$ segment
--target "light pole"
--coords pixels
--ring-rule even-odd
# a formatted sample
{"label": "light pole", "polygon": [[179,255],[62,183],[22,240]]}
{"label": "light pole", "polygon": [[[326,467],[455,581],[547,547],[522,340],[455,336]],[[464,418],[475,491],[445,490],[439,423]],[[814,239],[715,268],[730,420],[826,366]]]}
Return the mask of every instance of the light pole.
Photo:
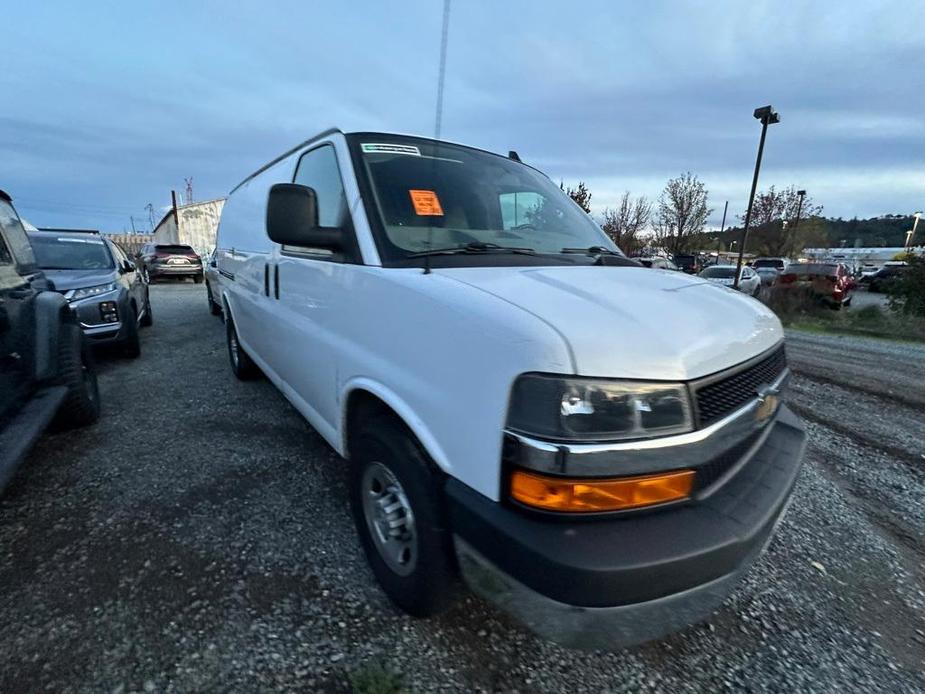
{"label": "light pole", "polygon": [[919,220],[923,213],[921,212],[917,212],[913,214],[914,219],[913,228],[907,233],[906,248],[912,247],[912,241],[915,236],[916,231]]}
{"label": "light pole", "polygon": [[755,109],[753,116],[762,122],[762,127],[752,184],[744,225],[742,240],[739,250],[733,288],[738,289],[742,263],[748,235],[753,203],[757,185],[765,140],[768,125],[780,122],[779,114],[774,110],[772,105]]}
{"label": "light pole", "polygon": [[792,233],[794,237],[799,223],[800,221],[803,203],[806,192],[804,188],[803,190],[797,190],[798,200],[798,205],[795,218],[792,229]]}

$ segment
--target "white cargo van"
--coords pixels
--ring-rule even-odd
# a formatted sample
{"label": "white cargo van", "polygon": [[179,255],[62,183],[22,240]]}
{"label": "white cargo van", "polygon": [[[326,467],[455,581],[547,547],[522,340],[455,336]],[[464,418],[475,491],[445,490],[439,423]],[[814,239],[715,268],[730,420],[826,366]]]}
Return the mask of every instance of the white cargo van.
{"label": "white cargo van", "polygon": [[618,647],[658,637],[710,615],[768,542],[787,505],[805,446],[805,430],[778,397],[788,375],[781,326],[773,314],[755,299],[682,273],[647,269],[624,257],[589,217],[543,174],[518,160],[455,144],[408,136],[331,130],[314,137],[256,171],[232,191],[222,214],[216,251],[231,366],[241,379],[263,372],[350,465],[350,493],[357,529],[375,575],[389,598],[412,615],[431,615],[450,602],[458,578],[547,638],[577,647]]}

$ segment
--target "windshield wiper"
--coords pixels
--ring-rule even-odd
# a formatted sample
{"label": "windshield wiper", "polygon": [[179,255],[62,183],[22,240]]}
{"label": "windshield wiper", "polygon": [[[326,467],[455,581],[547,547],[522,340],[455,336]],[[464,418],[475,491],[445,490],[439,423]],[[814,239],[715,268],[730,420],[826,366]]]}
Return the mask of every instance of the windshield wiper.
{"label": "windshield wiper", "polygon": [[578,254],[585,254],[590,256],[609,255],[624,257],[623,254],[616,252],[601,246],[591,246],[586,248],[571,248],[567,247],[560,250],[560,253],[567,254],[573,253]]}
{"label": "windshield wiper", "polygon": [[[638,263],[627,258],[623,254],[601,246],[591,246],[586,248],[571,248],[567,247],[560,250],[561,254],[582,254],[594,258],[594,265],[637,265]],[[605,262],[605,258],[609,259]]]}
{"label": "windshield wiper", "polygon": [[460,246],[427,250],[410,254],[406,257],[411,258],[438,255],[471,254],[483,254],[491,252],[496,253],[505,253],[535,255],[536,251],[531,248],[525,248],[502,246],[494,243],[476,242],[470,242],[470,243]]}

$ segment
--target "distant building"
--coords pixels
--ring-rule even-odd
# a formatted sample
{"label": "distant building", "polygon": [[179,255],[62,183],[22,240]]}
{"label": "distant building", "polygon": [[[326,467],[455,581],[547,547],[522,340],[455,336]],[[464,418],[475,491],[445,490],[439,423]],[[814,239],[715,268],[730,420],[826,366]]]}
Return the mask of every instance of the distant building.
{"label": "distant building", "polygon": [[907,251],[919,254],[925,253],[925,247],[918,246],[913,248],[893,247],[846,248],[805,248],[801,254],[805,259],[820,261],[824,260],[841,262],[856,268],[863,267],[879,267],[892,260],[898,255]]}
{"label": "distant building", "polygon": [[146,244],[151,243],[155,240],[153,234],[127,233],[103,233],[102,235],[108,238],[119,246],[130,256],[134,256]]}
{"label": "distant building", "polygon": [[176,210],[170,209],[155,227],[153,234],[153,241],[158,244],[181,244],[190,246],[202,256],[208,255],[215,248],[217,229],[225,199],[220,198],[212,200],[177,206]]}

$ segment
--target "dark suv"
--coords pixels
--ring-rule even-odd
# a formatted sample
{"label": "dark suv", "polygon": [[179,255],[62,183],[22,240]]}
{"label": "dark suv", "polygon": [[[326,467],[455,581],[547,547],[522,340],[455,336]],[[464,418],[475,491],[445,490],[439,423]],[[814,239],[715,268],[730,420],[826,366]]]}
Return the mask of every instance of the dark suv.
{"label": "dark suv", "polygon": [[28,233],[38,264],[55,290],[63,294],[77,316],[84,333],[92,343],[114,343],[119,345],[128,357],[140,356],[139,326],[150,326],[153,322],[148,289],[134,265],[117,245],[97,233],[60,230],[41,230]]}
{"label": "dark suv", "polygon": [[689,254],[678,254],[673,256],[673,261],[678,268],[685,273],[697,275],[703,268],[703,264],[701,260],[697,255]]}
{"label": "dark suv", "polygon": [[4,488],[31,446],[49,424],[55,421],[62,426],[82,426],[93,422],[99,417],[99,398],[96,378],[77,318],[62,295],[50,290],[50,285],[37,265],[28,237],[8,195],[0,190],[0,492]]}
{"label": "dark suv", "polygon": [[146,244],[136,256],[136,264],[147,282],[153,282],[162,277],[192,277],[196,283],[201,283],[203,279],[203,268],[201,258],[190,246],[175,244]]}

